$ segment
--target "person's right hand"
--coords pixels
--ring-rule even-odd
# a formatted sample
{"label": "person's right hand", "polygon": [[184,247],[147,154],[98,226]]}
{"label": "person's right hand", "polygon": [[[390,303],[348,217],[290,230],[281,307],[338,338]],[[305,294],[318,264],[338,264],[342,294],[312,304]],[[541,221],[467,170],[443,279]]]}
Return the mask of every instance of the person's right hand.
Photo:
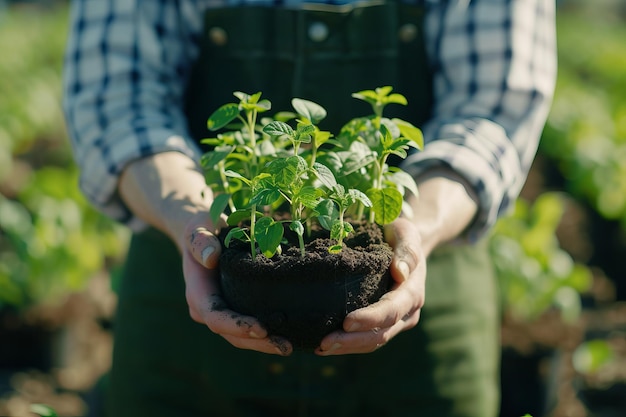
{"label": "person's right hand", "polygon": [[270,354],[289,355],[292,351],[292,347],[289,342],[281,338],[269,336],[266,330],[256,318],[243,315],[229,309],[220,292],[218,262],[221,251],[220,243],[216,236],[211,232],[212,228],[208,213],[200,212],[193,217],[187,225],[184,235],[181,250],[184,276],[186,287],[186,297],[191,317],[194,321],[204,324],[212,331],[221,336],[237,348],[253,350]]}

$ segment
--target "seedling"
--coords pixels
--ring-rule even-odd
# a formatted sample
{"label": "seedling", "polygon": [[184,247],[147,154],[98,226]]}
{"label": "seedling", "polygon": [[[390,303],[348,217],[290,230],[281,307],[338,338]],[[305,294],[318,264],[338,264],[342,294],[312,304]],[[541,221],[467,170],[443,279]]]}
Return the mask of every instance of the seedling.
{"label": "seedling", "polygon": [[[335,138],[330,132],[320,130],[318,125],[326,116],[326,110],[317,103],[299,98],[292,99],[293,112],[278,113],[273,119],[259,119],[257,115],[271,110],[271,101],[261,99],[261,94],[234,93],[240,102],[226,104],[217,109],[208,119],[207,125],[210,131],[225,130],[216,137],[202,140],[215,148],[203,156],[201,161],[206,173],[206,179],[216,195],[210,212],[214,222],[227,210],[227,223],[232,227],[225,239],[225,245],[229,246],[233,239],[249,242],[252,259],[260,253],[269,258],[281,252],[285,222],[298,237],[301,256],[305,254],[304,238],[315,222],[328,231],[335,242],[328,250],[332,253],[340,252],[345,238],[354,231],[351,222],[366,221],[383,225],[393,221],[401,214],[405,190],[417,194],[417,188],[412,178],[402,170],[388,166],[389,155],[406,158],[409,148],[423,148],[423,138],[420,130],[406,121],[382,117],[385,106],[392,103],[406,105],[404,96],[393,93],[390,86],[355,93],[353,97],[370,103],[374,114],[350,120]],[[277,211],[288,212],[289,220],[276,218]]]}

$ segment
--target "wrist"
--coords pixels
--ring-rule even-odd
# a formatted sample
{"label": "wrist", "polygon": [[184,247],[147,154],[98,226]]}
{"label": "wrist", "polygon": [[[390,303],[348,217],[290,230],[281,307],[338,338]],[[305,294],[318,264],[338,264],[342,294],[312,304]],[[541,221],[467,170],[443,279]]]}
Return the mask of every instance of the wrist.
{"label": "wrist", "polygon": [[127,205],[134,214],[152,226],[167,234],[179,247],[184,235],[186,227],[191,220],[206,213],[206,222],[210,221],[208,214],[212,199],[212,192],[205,182],[204,176],[197,163],[190,158],[178,152],[167,152],[150,156],[133,162],[127,166],[120,178],[119,187],[120,194]]}
{"label": "wrist", "polygon": [[478,210],[478,199],[474,191],[466,180],[449,169],[438,168],[425,173],[417,179],[419,193],[419,197],[410,196],[407,200],[413,210],[413,220],[419,232],[426,257],[437,247],[460,237],[473,221]]}

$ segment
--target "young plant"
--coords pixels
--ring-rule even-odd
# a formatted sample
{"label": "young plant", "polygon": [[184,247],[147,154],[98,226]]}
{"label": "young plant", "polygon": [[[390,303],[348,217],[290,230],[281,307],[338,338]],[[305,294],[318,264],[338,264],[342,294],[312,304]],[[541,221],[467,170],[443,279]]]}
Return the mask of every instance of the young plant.
{"label": "young plant", "polygon": [[[374,116],[353,119],[344,126],[339,137],[333,138],[330,132],[319,130],[318,125],[326,116],[326,110],[317,103],[298,98],[291,100],[295,113],[280,112],[274,119],[258,121],[258,114],[272,108],[269,100],[260,100],[261,92],[251,95],[239,92],[234,93],[240,100],[239,104],[232,103],[221,106],[209,117],[207,125],[210,130],[231,129],[203,142],[215,147],[204,155],[201,162],[206,171],[207,182],[217,194],[210,213],[215,221],[226,209],[230,212],[227,221],[232,228],[224,240],[227,247],[234,238],[249,243],[253,260],[259,251],[269,258],[281,252],[285,223],[297,235],[301,256],[305,255],[304,237],[314,222],[329,231],[331,239],[337,242],[328,249],[332,254],[342,250],[344,239],[353,232],[352,224],[347,220],[360,221],[365,210],[369,210],[369,221],[384,225],[396,219],[401,213],[404,189],[417,193],[417,189],[411,177],[403,171],[388,166],[387,159],[391,154],[405,159],[409,147],[420,148],[423,143],[420,129],[399,119],[387,119],[382,116],[383,108],[390,103],[406,104],[406,99],[398,94],[391,94],[391,86],[359,92],[353,96],[372,104]],[[289,215],[287,220],[274,219],[274,211],[286,208]],[[238,118],[239,124],[232,123]]]}
{"label": "young plant", "polygon": [[331,239],[337,240],[337,244],[330,247],[328,252],[335,253],[341,252],[343,239],[353,232],[353,228],[351,224],[345,221],[345,214],[349,207],[358,202],[367,207],[371,207],[372,203],[366,195],[357,189],[351,189],[347,190],[340,184],[338,184],[334,176],[330,170],[323,165],[316,163],[319,180],[329,189],[325,199],[321,200],[316,209],[318,213],[318,219],[322,227],[330,231]]}
{"label": "young plant", "polygon": [[[372,207],[369,213],[369,222],[375,222],[382,225],[390,223],[398,217],[402,211],[404,190],[408,190],[417,196],[417,188],[413,179],[406,172],[388,165],[388,159],[392,154],[403,159],[407,157],[409,148],[423,149],[423,138],[421,130],[408,122],[397,118],[391,119],[383,118],[383,111],[388,104],[407,105],[406,97],[396,93],[392,94],[392,88],[388,86],[370,90],[366,90],[353,94],[353,97],[369,103],[374,111],[374,116],[354,119],[344,126],[339,137],[349,146],[348,158],[342,165],[345,175],[359,173],[361,169],[366,169],[366,175],[359,175],[368,180],[361,186],[372,202]],[[339,156],[345,158],[345,153]]]}

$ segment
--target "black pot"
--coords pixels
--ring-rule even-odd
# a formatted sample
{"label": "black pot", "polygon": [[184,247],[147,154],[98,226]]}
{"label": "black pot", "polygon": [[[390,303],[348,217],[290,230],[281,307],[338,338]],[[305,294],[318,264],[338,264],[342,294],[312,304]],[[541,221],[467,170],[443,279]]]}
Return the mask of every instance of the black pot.
{"label": "black pot", "polygon": [[349,312],[376,302],[389,290],[392,280],[388,269],[392,254],[388,246],[379,245],[378,249],[372,248],[368,251],[343,250],[341,254],[307,253],[306,257],[278,255],[272,260],[259,256],[253,262],[249,253],[233,250],[225,250],[220,261],[222,294],[231,308],[238,312],[258,318],[266,327],[271,335],[282,336],[291,342],[295,350],[312,349],[318,346],[322,338],[333,331],[341,329],[343,321]]}

